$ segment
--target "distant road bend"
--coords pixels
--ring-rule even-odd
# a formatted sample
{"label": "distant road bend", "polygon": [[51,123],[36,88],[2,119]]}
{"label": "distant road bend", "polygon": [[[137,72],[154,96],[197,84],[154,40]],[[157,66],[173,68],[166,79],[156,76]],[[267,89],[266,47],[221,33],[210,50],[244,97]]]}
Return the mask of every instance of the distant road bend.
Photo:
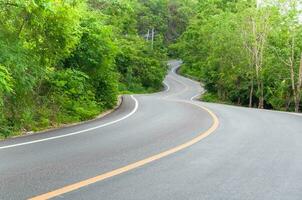
{"label": "distant road bend", "polygon": [[171,69],[165,80],[166,90],[155,94],[125,96],[122,104],[119,109],[103,118],[72,127],[55,130],[44,133],[12,139],[0,142],[0,200],[29,199],[63,199],[146,200],[175,200],[192,199],[196,200],[249,199],[280,199],[298,200],[302,199],[302,116],[286,113],[199,102],[195,100],[203,90],[198,83],[178,75],[174,72],[180,65],[180,61],[170,61]]}

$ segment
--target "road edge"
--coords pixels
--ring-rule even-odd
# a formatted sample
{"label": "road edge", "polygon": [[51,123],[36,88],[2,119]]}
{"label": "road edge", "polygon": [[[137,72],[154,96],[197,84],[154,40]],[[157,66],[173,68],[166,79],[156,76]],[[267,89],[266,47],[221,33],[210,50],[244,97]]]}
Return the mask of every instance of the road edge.
{"label": "road edge", "polygon": [[196,137],[184,143],[167,150],[146,158],[138,161],[116,169],[96,176],[85,180],[68,185],[52,191],[29,198],[28,200],[45,200],[60,196],[67,193],[74,191],[87,186],[104,180],[136,169],[143,166],[156,161],[173,154],[188,148],[197,143],[201,141],[210,135],[215,131],[216,131],[219,126],[219,120],[215,113],[208,108],[201,105],[196,104],[190,101],[175,101],[180,102],[192,105],[197,107],[205,111],[209,114],[213,121],[211,127],[205,131],[201,133]]}
{"label": "road edge", "polygon": [[117,105],[113,108],[101,113],[92,119],[76,122],[65,124],[61,124],[57,126],[44,129],[36,132],[34,131],[27,132],[23,134],[3,139],[0,139],[0,142],[2,142],[15,139],[18,138],[28,137],[30,136],[37,135],[49,132],[58,130],[64,128],[68,128],[84,124],[98,120],[99,120],[114,112],[120,108],[124,100],[124,96],[123,95],[119,95],[117,101]]}

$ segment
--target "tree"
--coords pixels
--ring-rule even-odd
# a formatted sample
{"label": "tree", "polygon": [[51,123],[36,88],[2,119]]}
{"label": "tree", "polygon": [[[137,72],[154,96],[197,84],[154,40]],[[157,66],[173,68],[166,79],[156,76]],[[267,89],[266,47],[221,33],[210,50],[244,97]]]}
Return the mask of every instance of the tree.
{"label": "tree", "polygon": [[112,108],[116,103],[118,91],[117,84],[118,78],[117,74],[115,70],[115,58],[117,50],[116,44],[114,42],[112,36],[113,35],[111,26],[105,25],[105,21],[101,15],[95,11],[91,11],[84,16],[81,22],[82,35],[79,43],[76,48],[72,53],[70,57],[64,61],[64,66],[68,68],[75,68],[84,72],[89,75],[91,84],[95,87],[95,97],[98,102],[101,103],[104,108]]}
{"label": "tree", "polygon": [[[278,25],[275,26],[275,30],[273,35],[271,39],[271,43],[270,47],[276,57],[276,62],[281,61],[286,68],[288,68],[290,76],[290,85],[294,101],[295,107],[295,111],[299,113],[301,97],[302,69],[302,52],[301,45],[302,27],[299,18],[302,12],[297,9],[298,1],[294,0],[288,2],[287,9],[282,16],[280,16]],[[280,4],[280,9],[284,7],[284,5]]]}
{"label": "tree", "polygon": [[258,108],[269,108],[298,111],[301,103],[302,66],[301,43],[300,39],[302,26],[299,19],[301,15],[298,6],[301,2],[296,0],[288,1],[252,1],[232,1],[216,0],[214,1],[202,1],[198,3],[198,8],[197,15],[190,22],[188,27],[178,42],[173,48],[177,48],[178,53],[184,61],[184,66],[181,72],[188,75],[197,77],[203,81],[208,93],[208,97],[213,100],[246,105],[253,107],[256,103]]}
{"label": "tree", "polygon": [[[243,37],[244,47],[249,53],[250,61],[251,66],[253,66],[255,71],[255,76],[257,87],[258,104],[258,108],[264,108],[264,87],[263,74],[264,60],[264,56],[267,46],[267,42],[269,34],[271,30],[271,16],[272,14],[271,9],[260,9],[256,7],[247,10],[243,15],[243,25],[241,35]],[[253,76],[251,82],[250,103],[250,107],[252,103],[253,86],[254,82]]]}

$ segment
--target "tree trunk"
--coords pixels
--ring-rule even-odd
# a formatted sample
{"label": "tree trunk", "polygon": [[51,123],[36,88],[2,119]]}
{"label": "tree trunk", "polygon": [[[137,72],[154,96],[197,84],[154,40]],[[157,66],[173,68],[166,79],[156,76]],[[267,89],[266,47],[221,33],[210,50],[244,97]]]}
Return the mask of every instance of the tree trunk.
{"label": "tree trunk", "polygon": [[253,105],[253,98],[254,86],[254,82],[252,78],[251,83],[250,91],[249,100],[249,107],[251,108]]}
{"label": "tree trunk", "polygon": [[240,106],[241,104],[241,97],[238,97],[237,101],[237,105]]}
{"label": "tree trunk", "polygon": [[300,109],[300,102],[301,98],[297,97],[295,101],[295,112],[299,112],[300,111],[299,107]]}
{"label": "tree trunk", "polygon": [[296,91],[295,106],[295,112],[299,112],[300,108],[301,95],[302,81],[302,54],[301,52],[300,62],[298,80]]}
{"label": "tree trunk", "polygon": [[290,68],[290,72],[291,86],[293,94],[295,105],[295,111],[297,107],[296,103],[297,101],[297,96],[295,80],[294,64],[294,63],[291,59]]}
{"label": "tree trunk", "polygon": [[259,80],[258,83],[258,92],[260,93],[258,107],[259,109],[263,109],[264,107],[264,95],[263,86],[263,82]]}
{"label": "tree trunk", "polygon": [[291,99],[290,94],[287,94],[286,97],[285,110],[285,111],[289,111],[289,110],[291,103]]}

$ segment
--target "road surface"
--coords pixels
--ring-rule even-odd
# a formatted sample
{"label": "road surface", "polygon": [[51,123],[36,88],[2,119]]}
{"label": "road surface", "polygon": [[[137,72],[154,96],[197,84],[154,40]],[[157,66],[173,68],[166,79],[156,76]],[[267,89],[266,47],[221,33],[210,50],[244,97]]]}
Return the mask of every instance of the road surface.
{"label": "road surface", "polygon": [[28,199],[34,197],[38,199],[71,199],[138,200],[142,199],[150,200],[161,199],[165,200],[202,199],[220,200],[225,199],[286,199],[302,199],[302,116],[285,113],[198,102],[194,100],[203,90],[198,83],[178,75],[174,72],[181,63],[175,61],[170,63],[172,69],[165,80],[166,90],[157,94],[125,96],[121,108],[103,118],[75,126],[0,142],[0,200]]}

